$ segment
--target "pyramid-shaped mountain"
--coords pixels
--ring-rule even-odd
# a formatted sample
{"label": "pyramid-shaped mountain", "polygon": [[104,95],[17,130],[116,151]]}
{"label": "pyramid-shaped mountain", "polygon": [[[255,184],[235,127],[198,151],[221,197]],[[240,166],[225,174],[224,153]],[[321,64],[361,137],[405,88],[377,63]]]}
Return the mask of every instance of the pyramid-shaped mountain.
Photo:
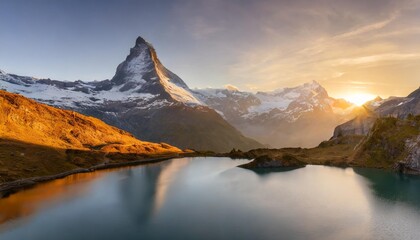
{"label": "pyramid-shaped mountain", "polygon": [[111,80],[96,81],[88,82],[78,81],[72,82],[47,79],[39,79],[0,72],[0,89],[20,94],[46,104],[75,111],[98,118],[107,123],[127,131],[143,140],[155,142],[165,142],[181,148],[190,148],[198,150],[210,150],[220,152],[228,151],[234,148],[245,150],[263,146],[259,143],[244,136],[214,110],[208,107],[198,100],[183,80],[162,65],[153,47],[142,38],[138,37],[134,46],[125,60],[117,68],[116,73]]}

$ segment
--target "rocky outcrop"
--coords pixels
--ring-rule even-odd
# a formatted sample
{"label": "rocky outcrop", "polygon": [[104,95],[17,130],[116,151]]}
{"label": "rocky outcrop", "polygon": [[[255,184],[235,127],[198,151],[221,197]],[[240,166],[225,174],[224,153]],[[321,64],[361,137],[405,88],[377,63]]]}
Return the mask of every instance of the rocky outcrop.
{"label": "rocky outcrop", "polygon": [[289,154],[282,154],[277,156],[263,155],[256,158],[251,162],[246,164],[240,165],[239,167],[250,169],[267,168],[295,168],[307,166],[305,162],[301,161],[294,156]]}
{"label": "rocky outcrop", "polygon": [[334,130],[333,137],[331,138],[338,138],[342,136],[361,135],[367,135],[375,122],[377,118],[375,115],[371,114],[367,114],[365,115],[361,115],[347,122],[337,126]]}
{"label": "rocky outcrop", "polygon": [[420,173],[420,116],[409,116],[405,119],[400,119],[393,117],[378,118],[370,132],[358,146],[355,153],[353,163],[360,166],[368,167],[393,168],[401,172],[410,173]]}
{"label": "rocky outcrop", "polygon": [[420,134],[419,136],[406,140],[405,144],[405,148],[407,152],[407,156],[404,160],[406,168],[407,167],[416,170],[420,172]]}

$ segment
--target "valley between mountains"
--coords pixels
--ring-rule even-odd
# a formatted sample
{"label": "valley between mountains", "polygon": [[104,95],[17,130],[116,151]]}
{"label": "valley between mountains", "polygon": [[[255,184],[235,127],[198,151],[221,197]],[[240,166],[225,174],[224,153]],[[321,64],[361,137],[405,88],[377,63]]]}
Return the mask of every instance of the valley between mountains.
{"label": "valley between mountains", "polygon": [[246,168],[298,167],[310,164],[385,168],[413,174],[420,172],[420,88],[405,97],[377,98],[360,107],[341,99],[332,98],[318,82],[314,81],[298,86],[266,92],[251,93],[232,88],[222,89],[190,89],[184,81],[161,63],[153,46],[142,38],[138,37],[125,60],[117,67],[115,75],[110,79],[98,81],[64,81],[21,76],[0,71],[0,182],[4,186],[13,181],[108,165],[133,162],[154,158],[166,158],[190,155],[205,155],[255,159]]}

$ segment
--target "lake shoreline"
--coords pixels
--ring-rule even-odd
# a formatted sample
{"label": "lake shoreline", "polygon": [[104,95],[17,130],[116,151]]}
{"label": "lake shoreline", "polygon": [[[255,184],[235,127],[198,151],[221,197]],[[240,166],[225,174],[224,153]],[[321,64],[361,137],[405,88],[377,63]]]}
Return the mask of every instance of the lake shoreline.
{"label": "lake shoreline", "polygon": [[[104,170],[72,176],[40,184],[1,200],[2,218],[0,238],[5,240],[36,239],[125,239],[161,239],[190,237],[198,240],[203,236],[208,239],[226,238],[255,239],[274,239],[279,236],[290,239],[386,239],[390,236],[396,239],[420,239],[417,224],[420,218],[419,190],[420,177],[402,176],[390,171],[364,168],[341,168],[317,165],[308,165],[302,168],[271,169],[252,171],[237,167],[250,161],[243,159],[233,160],[227,157],[212,157],[202,155],[198,157],[188,157],[137,166]],[[238,236],[238,226],[248,226],[240,231]],[[297,217],[291,220],[290,216]]]}
{"label": "lake shoreline", "polygon": [[68,176],[81,173],[86,173],[101,170],[132,166],[137,166],[144,165],[152,163],[156,163],[178,158],[189,157],[193,157],[198,155],[195,153],[183,153],[185,154],[180,154],[164,156],[153,158],[147,158],[128,162],[100,164],[87,168],[80,168],[56,174],[50,175],[27,178],[4,183],[0,184],[0,199],[5,198],[13,194],[26,189],[31,188],[37,185],[37,184],[46,182],[67,177]]}
{"label": "lake shoreline", "polygon": [[[0,184],[0,200],[20,191],[33,187],[38,184],[63,178],[75,174],[92,172],[100,170],[132,166],[139,166],[153,163],[157,163],[177,158],[192,157],[227,157],[233,160],[238,159],[246,159],[253,160],[256,156],[251,157],[250,155],[244,154],[240,154],[240,156],[236,153],[232,153],[196,152],[187,153],[164,156],[152,158],[148,158],[126,162],[114,163],[104,163],[87,168],[80,168],[56,174],[22,179],[17,180]],[[349,162],[327,162],[323,163],[315,162],[306,162],[307,165],[313,165],[333,167],[344,168],[357,168],[374,169],[392,171],[397,173],[396,169],[382,166],[364,166],[360,164]],[[416,171],[408,171],[401,174],[412,175],[420,175],[420,173]],[[269,166],[265,169],[271,169]],[[251,170],[254,168],[246,168]],[[262,167],[257,169],[263,169]]]}

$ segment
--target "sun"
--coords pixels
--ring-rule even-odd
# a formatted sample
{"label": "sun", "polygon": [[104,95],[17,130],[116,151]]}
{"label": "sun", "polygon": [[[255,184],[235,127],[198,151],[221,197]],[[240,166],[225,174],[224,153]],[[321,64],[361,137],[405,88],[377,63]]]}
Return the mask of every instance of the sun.
{"label": "sun", "polygon": [[350,102],[359,106],[361,106],[368,101],[369,101],[375,98],[376,96],[372,94],[366,93],[352,93],[345,96],[344,95],[344,99],[345,99]]}

